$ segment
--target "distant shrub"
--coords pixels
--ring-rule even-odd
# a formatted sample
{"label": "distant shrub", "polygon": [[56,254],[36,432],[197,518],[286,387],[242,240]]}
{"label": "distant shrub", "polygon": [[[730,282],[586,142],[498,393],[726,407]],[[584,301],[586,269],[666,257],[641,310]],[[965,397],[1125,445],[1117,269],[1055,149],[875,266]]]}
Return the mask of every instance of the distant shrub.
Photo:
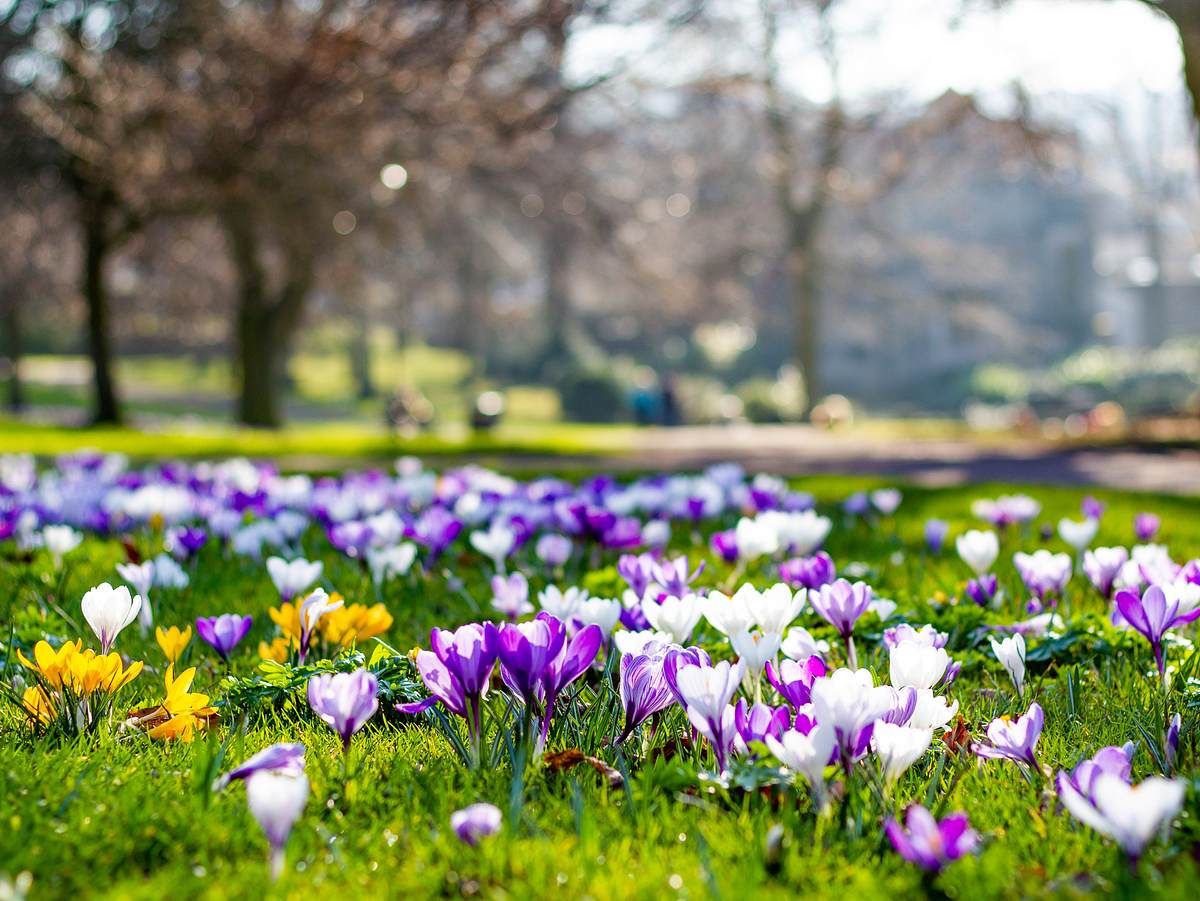
{"label": "distant shrub", "polygon": [[574,368],[564,374],[559,388],[564,418],[570,421],[596,423],[609,423],[619,421],[624,417],[626,405],[622,385],[615,375],[606,370]]}

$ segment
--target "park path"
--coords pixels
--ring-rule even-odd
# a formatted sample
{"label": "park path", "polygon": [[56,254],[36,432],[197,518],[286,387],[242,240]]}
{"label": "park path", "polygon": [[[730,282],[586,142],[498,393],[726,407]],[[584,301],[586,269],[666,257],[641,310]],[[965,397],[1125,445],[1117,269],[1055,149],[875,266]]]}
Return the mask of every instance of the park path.
{"label": "park path", "polygon": [[1091,486],[1200,496],[1200,448],[1074,447],[1031,440],[927,439],[845,436],[807,426],[686,427],[671,429],[648,429],[638,432],[628,455],[588,455],[521,458],[522,467],[543,466],[550,469],[585,467],[606,470],[694,471],[712,463],[736,460],[749,470],[785,475],[844,473],[891,476],[927,486],[948,486],[983,481]]}

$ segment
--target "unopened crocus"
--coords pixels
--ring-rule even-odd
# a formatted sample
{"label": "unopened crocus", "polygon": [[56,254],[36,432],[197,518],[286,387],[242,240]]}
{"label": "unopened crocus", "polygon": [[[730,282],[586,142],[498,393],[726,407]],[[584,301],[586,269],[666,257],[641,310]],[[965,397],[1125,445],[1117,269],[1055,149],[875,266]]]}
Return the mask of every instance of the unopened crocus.
{"label": "unopened crocus", "polygon": [[975,579],[969,580],[966,587],[966,593],[969,598],[980,607],[988,606],[996,596],[998,585],[997,576],[990,574],[984,574]]}
{"label": "unopened crocus", "polygon": [[529,600],[529,586],[526,578],[521,572],[515,572],[508,576],[497,575],[492,578],[491,585],[493,595],[491,605],[495,610],[513,622],[534,611],[534,606]]}
{"label": "unopened crocus", "polygon": [[101,653],[107,655],[120,632],[137,618],[142,605],[141,596],[131,594],[126,586],[114,587],[107,582],[86,591],[81,601],[81,605],[83,616],[101,643]]}
{"label": "unopened crocus", "polygon": [[904,858],[927,872],[936,874],[953,862],[975,852],[979,842],[978,835],[970,826],[966,813],[954,813],[938,822],[926,808],[920,805],[913,805],[908,808],[903,828],[896,819],[889,819],[885,826],[886,833],[894,849]]}
{"label": "unopened crocus", "polygon": [[502,824],[502,814],[498,808],[488,803],[477,803],[452,814],[450,820],[452,829],[461,841],[474,848],[481,839],[498,833]]}
{"label": "unopened crocus", "polygon": [[1083,560],[1083,571],[1095,589],[1106,598],[1111,597],[1116,579],[1129,559],[1128,552],[1124,547],[1102,547],[1086,551]]}
{"label": "unopened crocus", "polygon": [[245,780],[258,771],[280,771],[292,773],[302,773],[305,769],[305,746],[301,743],[275,743],[258,752],[238,766],[222,775],[215,780],[212,787],[213,791],[220,791],[232,781]]}
{"label": "unopened crocus", "polygon": [[710,667],[702,667],[690,664],[680,667],[676,675],[676,682],[691,724],[710,744],[716,756],[719,771],[724,769],[735,735],[734,710],[730,703],[740,684],[744,673],[741,664],[735,665],[722,661]]}
{"label": "unopened crocus", "polygon": [[696,647],[681,648],[677,646],[671,646],[665,654],[663,664],[663,674],[674,700],[682,707],[686,707],[685,699],[680,692],[677,679],[679,670],[688,665],[692,665],[704,668],[712,666],[711,658],[703,649]]}
{"label": "unopened crocus", "polygon": [[640,724],[654,714],[669,707],[673,701],[672,691],[663,672],[665,657],[671,646],[656,642],[647,645],[641,653],[624,655],[620,662],[620,695],[624,717],[624,727],[617,739],[617,744],[626,740]]}
{"label": "unopened crocus", "polygon": [[1164,738],[1164,754],[1165,770],[1168,774],[1173,773],[1178,755],[1182,718],[1180,713],[1175,713],[1169,722]]}
{"label": "unopened crocus", "polygon": [[307,698],[310,706],[320,719],[333,729],[342,739],[344,750],[348,750],[352,736],[374,715],[378,708],[378,680],[374,674],[364,669],[346,673],[327,673],[314,676],[308,681]]}
{"label": "unopened crocus", "polygon": [[902,495],[899,490],[891,488],[873,490],[869,495],[872,506],[883,516],[892,516],[901,504]]}
{"label": "unopened crocus", "polygon": [[691,585],[705,569],[705,562],[701,561],[693,570],[686,556],[680,556],[670,560],[661,560],[651,559],[650,564],[653,582],[660,586],[668,594],[680,596],[691,591]]}
{"label": "unopened crocus", "polygon": [[999,552],[999,543],[995,532],[979,530],[970,530],[956,539],[956,549],[960,557],[978,577],[988,573],[998,556]]}
{"label": "unopened crocus", "polygon": [[436,629],[431,632],[431,651],[420,650],[416,656],[416,666],[426,687],[432,694],[422,702],[398,705],[397,709],[404,713],[414,714],[423,711],[439,701],[450,711],[466,719],[471,739],[472,763],[478,766],[481,725],[481,700],[488,683],[498,655],[499,631],[493,623],[469,623],[452,632]]}
{"label": "unopened crocus", "polygon": [[310,562],[302,558],[286,561],[279,557],[269,557],[266,562],[268,573],[278,592],[282,601],[287,602],[296,596],[304,592],[320,579],[323,571],[323,563],[319,561]]}
{"label": "unopened crocus", "polygon": [[942,519],[931,518],[926,521],[924,528],[924,537],[929,551],[934,554],[940,554],[943,548],[945,540],[949,531],[949,523]]}
{"label": "unopened crocus", "polygon": [[506,560],[516,546],[516,533],[506,524],[499,520],[494,520],[486,531],[475,531],[470,534],[469,539],[472,547],[490,560],[496,572],[502,574],[505,570]]}
{"label": "unopened crocus", "polygon": [[873,597],[872,589],[861,581],[852,584],[845,579],[839,579],[831,584],[809,593],[809,601],[816,612],[827,622],[836,628],[846,645],[848,667],[852,669],[856,668],[856,657],[853,639],[853,634],[856,622],[867,610]]}
{"label": "unopened crocus", "polygon": [[305,772],[282,769],[261,769],[254,772],[245,779],[247,802],[251,812],[266,835],[270,846],[270,857],[272,877],[277,880],[282,874],[285,861],[285,847],[293,827],[303,812],[309,798],[309,783]]}
{"label": "unopened crocus", "polygon": [[1101,519],[1107,507],[1106,503],[1090,495],[1083,497],[1081,504],[1081,512],[1087,518],[1097,520]]}
{"label": "unopened crocus", "polygon": [[735,529],[713,532],[710,541],[710,547],[714,554],[727,563],[734,563],[740,558]]}
{"label": "unopened crocus", "polygon": [[195,527],[176,527],[167,532],[164,541],[164,545],[167,551],[179,559],[186,561],[195,556],[206,543],[208,539],[208,533],[204,529]]}
{"label": "unopened crocus", "polygon": [[156,640],[169,664],[177,664],[180,656],[190,641],[193,633],[190,625],[181,630],[174,625],[165,630],[161,626],[156,629]]}
{"label": "unopened crocus", "polygon": [[557,698],[568,686],[583,675],[591,667],[604,640],[604,634],[597,625],[587,625],[580,629],[565,643],[557,656],[549,661],[543,675],[546,710],[536,751],[540,753],[546,742]]}
{"label": "unopened crocus", "polygon": [[1139,543],[1147,543],[1153,540],[1159,529],[1161,524],[1159,516],[1149,512],[1143,512],[1135,515],[1134,526],[1135,535]]}
{"label": "unopened crocus", "polygon": [[836,568],[830,556],[823,551],[809,557],[798,557],[790,559],[781,564],[779,568],[780,578],[794,588],[818,589],[822,586],[833,582],[836,577]]}
{"label": "unopened crocus", "polygon": [[1181,614],[1179,600],[1169,602],[1163,589],[1157,585],[1150,585],[1141,596],[1131,590],[1124,590],[1117,593],[1116,598],[1117,611],[1126,622],[1146,638],[1151,646],[1160,676],[1165,679],[1166,668],[1162,645],[1164,635],[1173,628],[1187,624],[1200,617],[1200,607]]}
{"label": "unopened crocus", "polygon": [[882,766],[885,782],[892,784],[918,760],[924,755],[932,743],[933,731],[928,728],[920,729],[878,720],[874,725],[871,742],[872,747]]}
{"label": "unopened crocus", "polygon": [[547,614],[542,614],[533,621],[520,624],[506,624],[499,629],[497,649],[503,681],[523,702],[531,715],[540,715],[545,696],[543,679],[548,663],[559,655],[566,640],[566,628],[560,620]]}
{"label": "unopened crocus", "polygon": [[1015,721],[1006,716],[995,719],[989,725],[986,733],[988,742],[974,745],[975,754],[990,759],[1006,759],[1038,769],[1036,747],[1044,725],[1044,711],[1035,701],[1030,706],[1027,712]]}
{"label": "unopened crocus", "polygon": [[1072,575],[1073,566],[1071,557],[1066,553],[1055,554],[1043,548],[1029,554],[1019,552],[1014,555],[1014,563],[1027,589],[1037,596],[1040,600],[1061,595]]}
{"label": "unopened crocus", "polygon": [[1119,775],[1101,771],[1095,773],[1085,791],[1074,778],[1064,778],[1061,773],[1058,783],[1059,795],[1065,808],[1079,821],[1116,841],[1132,862],[1136,863],[1149,843],[1179,812],[1182,807],[1186,784],[1182,779],[1149,778],[1138,785],[1132,785]]}
{"label": "unopened crocus", "polygon": [[563,565],[570,557],[573,546],[571,540],[566,536],[555,533],[541,535],[535,545],[535,554],[542,563],[549,567],[557,567]]}
{"label": "unopened crocus", "polygon": [[1024,636],[1018,631],[998,642],[994,637],[989,640],[994,654],[1010,677],[1020,698],[1023,694],[1023,689],[1026,667],[1026,649]]}
{"label": "unopened crocus", "polygon": [[782,638],[780,632],[768,632],[756,628],[741,630],[729,636],[730,643],[739,660],[743,664],[746,674],[758,684],[758,679],[768,661],[774,659],[778,653]]}
{"label": "unopened crocus", "polygon": [[638,598],[642,597],[655,579],[655,559],[651,554],[646,553],[637,555],[631,554],[624,554],[618,559],[617,572]]}
{"label": "unopened crocus", "polygon": [[235,614],[223,614],[215,617],[204,617],[196,619],[196,629],[201,639],[214,648],[222,659],[227,662],[232,651],[248,632],[252,624],[252,617]]}
{"label": "unopened crocus", "polygon": [[300,631],[299,642],[299,659],[303,662],[310,648],[319,623],[325,615],[342,607],[344,602],[341,598],[329,596],[321,587],[312,592],[301,602],[298,613]]}

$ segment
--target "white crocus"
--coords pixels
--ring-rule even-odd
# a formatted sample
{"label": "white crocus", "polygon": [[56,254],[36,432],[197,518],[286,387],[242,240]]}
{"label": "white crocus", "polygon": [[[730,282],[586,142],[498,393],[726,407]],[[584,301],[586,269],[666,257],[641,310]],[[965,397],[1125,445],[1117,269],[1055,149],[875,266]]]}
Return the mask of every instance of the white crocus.
{"label": "white crocus", "polygon": [[567,623],[573,617],[580,603],[588,598],[588,590],[577,587],[569,587],[564,591],[553,585],[549,585],[537,595],[542,610]]}
{"label": "white crocus", "polygon": [[892,686],[898,689],[908,687],[919,689],[930,689],[941,681],[951,660],[944,648],[938,648],[915,641],[905,641],[890,650],[890,674]]}
{"label": "white crocus", "polygon": [[835,742],[834,728],[818,723],[807,735],[797,730],[786,730],[778,740],[772,735],[765,736],[765,742],[774,757],[790,771],[807,779],[812,786],[819,805],[823,805],[824,793],[824,772],[832,754]]}
{"label": "white crocus", "polygon": [[323,563],[319,561],[310,562],[302,558],[286,561],[279,557],[272,556],[266,562],[268,573],[281,597],[285,602],[304,592],[322,577]]}
{"label": "white crocus", "polygon": [[60,564],[63,557],[79,546],[83,539],[83,535],[68,525],[47,525],[42,529],[41,542],[45,549],[52,555],[56,566]]}
{"label": "white crocus", "polygon": [[794,626],[787,631],[781,646],[782,653],[793,660],[805,660],[814,655],[819,655],[823,656],[829,653],[830,647],[829,642],[824,640],[816,640],[806,628],[799,626]]}
{"label": "white crocus", "polygon": [[807,592],[804,588],[795,592],[786,584],[780,581],[749,601],[749,612],[754,622],[765,632],[774,632],[782,635],[799,614],[807,599]]}
{"label": "white crocus", "polygon": [[161,553],[152,560],[153,570],[153,587],[177,590],[187,588],[190,583],[190,578],[187,573],[172,556],[165,553]]}
{"label": "white crocus", "polygon": [[153,561],[145,561],[140,564],[128,563],[118,564],[116,568],[119,576],[133,586],[134,593],[142,598],[139,610],[139,626],[145,634],[153,625],[153,609],[151,605],[151,589],[155,583],[156,569]]}
{"label": "white crocus", "polygon": [[999,641],[994,638],[990,639],[991,646],[995,655],[1010,677],[1015,687],[1019,697],[1023,695],[1023,687],[1026,669],[1026,648],[1024,636],[1018,632]]}
{"label": "white crocus", "polygon": [[1061,519],[1058,524],[1058,533],[1062,540],[1080,553],[1090,546],[1096,535],[1099,527],[1099,521],[1090,517],[1080,521],[1075,521],[1065,518]]}
{"label": "white crocus", "polygon": [[961,559],[979,576],[987,574],[999,555],[999,542],[995,532],[981,530],[970,530],[956,539],[956,548]]}
{"label": "white crocus", "polygon": [[746,582],[730,597],[719,591],[711,591],[703,601],[703,615],[710,625],[726,636],[749,628],[754,622],[750,609],[750,602],[758,598],[759,594],[753,586]]}
{"label": "white crocus", "polygon": [[765,521],[743,517],[738,522],[735,528],[735,541],[739,558],[743,561],[751,561],[760,557],[774,554],[779,548],[778,533],[769,520]]}
{"label": "white crocus", "polygon": [[343,606],[343,600],[332,600],[324,589],[318,587],[306,597],[300,605],[299,618],[302,631],[305,636],[311,635],[322,617],[328,613]]}
{"label": "white crocus", "polygon": [[142,597],[132,594],[126,586],[114,587],[108,583],[103,583],[86,592],[81,602],[83,616],[96,635],[101,644],[102,653],[107,654],[119,633],[137,617],[142,605]]}
{"label": "white crocus", "polygon": [[856,736],[866,727],[889,712],[895,704],[895,693],[891,687],[874,685],[870,671],[865,669],[854,670],[839,668],[826,678],[815,680],[812,689],[812,702],[817,722],[831,727],[842,736]]}
{"label": "white crocus", "polygon": [[872,747],[883,768],[886,783],[892,784],[911,766],[924,755],[931,745],[933,734],[932,728],[917,728],[880,721],[875,724],[872,733]]}
{"label": "white crocus", "polygon": [[1186,784],[1182,779],[1149,778],[1137,785],[1129,785],[1119,775],[1100,773],[1092,784],[1089,795],[1082,794],[1066,779],[1059,779],[1060,799],[1070,813],[1089,827],[1115,840],[1130,857],[1138,857],[1155,835],[1177,815],[1182,807]]}
{"label": "white crocus", "polygon": [[744,669],[741,663],[735,665],[727,661],[721,661],[711,667],[702,667],[690,664],[683,666],[677,671],[676,682],[678,690],[685,703],[689,718],[693,725],[707,736],[710,729],[710,723],[722,721],[727,709],[743,678]]}
{"label": "white crocus", "polygon": [[779,545],[788,549],[793,553],[806,556],[818,549],[824,542],[832,528],[832,522],[828,517],[822,516],[811,510],[779,515],[775,523]]}
{"label": "white crocus", "polygon": [[671,634],[673,642],[683,644],[688,641],[702,613],[702,599],[698,596],[690,593],[682,597],[666,596],[660,604],[650,600],[644,603],[642,610],[647,620],[654,629]]}
{"label": "white crocus", "polygon": [[672,643],[672,638],[668,633],[651,630],[619,630],[613,634],[613,643],[618,652],[624,655],[641,653],[649,643],[656,642],[667,644]]}
{"label": "white crocus", "polygon": [[575,611],[574,618],[585,625],[590,624],[596,624],[606,636],[612,633],[619,621],[623,608],[620,602],[614,599],[590,598],[578,604]]}
{"label": "white crocus", "polygon": [[740,631],[729,636],[729,641],[739,660],[745,667],[747,674],[756,678],[763,670],[767,661],[773,660],[778,653],[782,638],[780,633],[756,629]]}
{"label": "white crocus", "polygon": [[951,704],[947,702],[944,696],[935,695],[931,689],[917,689],[917,700],[912,714],[906,724],[912,728],[925,729],[945,729],[957,713],[959,709],[959,704],[957,700]]}
{"label": "white crocus", "polygon": [[475,531],[470,534],[469,539],[472,546],[491,561],[496,571],[502,574],[505,570],[505,562],[515,546],[516,542],[516,533],[501,521],[495,520],[487,531]]}
{"label": "white crocus", "polygon": [[366,556],[367,562],[375,585],[379,586],[398,576],[404,576],[410,571],[417,554],[417,547],[412,542],[405,542],[386,548],[368,550]]}

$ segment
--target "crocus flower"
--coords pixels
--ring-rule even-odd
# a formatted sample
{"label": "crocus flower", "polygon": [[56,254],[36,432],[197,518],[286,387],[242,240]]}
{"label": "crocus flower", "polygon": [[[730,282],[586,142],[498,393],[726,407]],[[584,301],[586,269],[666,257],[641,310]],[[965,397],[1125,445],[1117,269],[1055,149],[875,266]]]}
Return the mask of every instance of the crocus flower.
{"label": "crocus flower", "polygon": [[570,556],[573,546],[571,540],[565,536],[554,533],[541,535],[535,546],[535,554],[544,564],[550,567],[557,567],[562,565]]}
{"label": "crocus flower", "polygon": [[1169,602],[1162,588],[1152,584],[1140,597],[1135,591],[1125,590],[1118,592],[1116,596],[1117,610],[1126,622],[1146,638],[1151,645],[1160,676],[1165,678],[1165,663],[1162,645],[1163,636],[1171,629],[1191,622],[1200,617],[1200,607],[1185,613],[1180,612],[1178,600]]}
{"label": "crocus flower", "polygon": [[305,746],[300,743],[275,743],[255,754],[240,765],[218,777],[213,784],[213,791],[220,791],[232,781],[247,779],[256,772],[268,770],[301,773],[305,770]]}
{"label": "crocus flower", "polygon": [[730,643],[740,662],[744,665],[746,673],[756,680],[768,661],[774,659],[778,653],[782,638],[780,632],[767,632],[756,628],[752,630],[744,629],[729,636]]}
{"label": "crocus flower", "polygon": [[732,563],[738,561],[739,553],[737,542],[736,530],[730,530],[714,532],[710,539],[710,546],[714,554],[727,563]]}
{"label": "crocus flower", "polygon": [[379,586],[396,577],[405,575],[410,571],[417,554],[417,547],[410,542],[404,542],[385,548],[370,548],[365,554],[374,585]]}
{"label": "crocus flower", "polygon": [[688,641],[703,612],[704,599],[690,593],[682,597],[665,596],[656,603],[648,602],[643,604],[642,611],[652,628],[670,634],[674,643],[683,644]]}
{"label": "crocus flower", "polygon": [[172,554],[182,560],[188,560],[197,554],[207,541],[209,535],[203,528],[189,527],[176,527],[167,532],[164,541],[165,548]]}
{"label": "crocus flower", "polygon": [[844,500],[842,507],[844,512],[851,517],[861,516],[866,514],[870,509],[870,500],[866,492],[859,491],[853,493]]}
{"label": "crocus flower", "polygon": [[877,511],[884,516],[891,516],[898,508],[903,497],[899,490],[892,488],[876,489],[870,493],[870,501]]}
{"label": "crocus flower", "polygon": [[781,645],[781,652],[792,660],[803,661],[814,655],[824,657],[829,651],[829,643],[824,640],[817,641],[806,628],[799,626],[793,626],[788,631]]}
{"label": "crocus flower", "polygon": [[1036,551],[1032,554],[1018,553],[1014,554],[1014,563],[1027,589],[1043,600],[1052,595],[1061,595],[1071,577],[1073,567],[1071,557],[1066,553],[1054,554],[1044,548]]}
{"label": "crocus flower", "polygon": [[988,744],[979,743],[974,746],[975,753],[982,757],[992,759],[1007,759],[1037,768],[1038,764],[1035,751],[1044,723],[1044,713],[1040,705],[1035,702],[1030,705],[1027,712],[1014,722],[1007,716],[992,720],[987,729]]}
{"label": "crocus flower", "polygon": [[1084,573],[1098,592],[1106,598],[1111,597],[1115,581],[1128,560],[1128,551],[1122,547],[1101,548],[1085,551],[1083,562]]}
{"label": "crocus flower", "polygon": [[690,569],[688,558],[684,555],[670,560],[661,561],[650,558],[650,569],[653,582],[660,586],[669,595],[681,596],[691,591],[691,584],[704,570],[706,564],[702,560],[694,570]]}
{"label": "crocus flower", "polygon": [[996,595],[998,583],[996,575],[984,574],[975,579],[969,580],[966,587],[966,593],[970,599],[980,607],[988,606]]}
{"label": "crocus flower", "polygon": [[856,622],[869,608],[873,595],[871,588],[861,581],[853,584],[844,579],[839,579],[829,585],[822,586],[819,590],[810,593],[809,600],[816,612],[825,620],[836,628],[846,644],[847,662],[851,668],[856,668],[856,658],[853,640],[853,633]]}
{"label": "crocus flower", "polygon": [[735,526],[734,537],[738,553],[738,560],[751,561],[759,557],[773,554],[779,550],[779,535],[770,520],[759,517],[754,518],[742,517]]}
{"label": "crocus flower", "polygon": [[299,644],[299,657],[302,663],[310,648],[314,634],[321,619],[327,614],[342,607],[345,602],[340,598],[331,598],[322,588],[318,588],[308,595],[300,605],[298,616],[300,629]]}
{"label": "crocus flower", "polygon": [[931,873],[939,872],[950,863],[974,852],[978,845],[978,835],[970,826],[966,813],[956,813],[946,817],[939,823],[927,809],[920,805],[912,805],[907,810],[904,828],[894,819],[889,819],[885,826],[885,831],[895,850],[908,861]]}
{"label": "crocus flower", "polygon": [[677,677],[679,670],[688,665],[692,665],[704,668],[711,667],[713,662],[707,652],[697,647],[681,648],[673,645],[665,654],[663,664],[663,675],[673,698],[681,707],[686,707],[686,702],[679,689]]}
{"label": "crocus flower", "polygon": [[956,549],[960,557],[972,570],[978,577],[987,573],[995,562],[999,553],[999,543],[995,532],[978,530],[970,530],[956,539]]}
{"label": "crocus flower", "polygon": [[1147,543],[1153,540],[1160,527],[1161,522],[1159,517],[1155,513],[1143,512],[1136,515],[1134,522],[1134,529],[1137,540],[1141,543]]}
{"label": "crocus flower", "polygon": [[1026,650],[1024,636],[1018,632],[1005,638],[999,642],[994,638],[990,639],[991,646],[995,655],[1011,678],[1020,698],[1023,694],[1023,688],[1026,666]]}
{"label": "crocus flower", "polygon": [[735,665],[722,661],[711,667],[702,667],[690,664],[680,667],[676,675],[676,684],[691,723],[696,730],[709,741],[715,753],[719,770],[724,771],[728,753],[732,746],[735,732],[733,707],[729,704],[744,675],[741,663]]}
{"label": "crocus flower", "polygon": [[304,592],[320,579],[323,571],[323,563],[319,561],[310,562],[302,558],[298,558],[289,562],[279,557],[269,557],[266,562],[268,573],[283,601],[288,602],[294,597]]}
{"label": "crocus flower", "polygon": [[1092,777],[1086,793],[1071,779],[1060,777],[1058,784],[1060,798],[1064,806],[1079,821],[1116,841],[1130,859],[1136,862],[1154,836],[1178,814],[1183,804],[1185,785],[1183,780],[1152,777],[1135,786],[1131,785],[1121,776],[1099,771]]}
{"label": "crocus flower", "polygon": [[470,534],[469,539],[472,546],[491,561],[497,573],[503,573],[505,569],[505,561],[516,545],[516,533],[504,523],[498,520],[494,520],[487,531],[475,531]]}
{"label": "crocus flower", "polygon": [[1032,521],[1041,510],[1041,505],[1035,500],[1025,495],[1003,495],[993,500],[980,500],[973,502],[971,509],[974,515],[989,522],[998,527],[1002,528],[1012,524],[1024,524]]}
{"label": "crocus flower", "polygon": [[827,669],[821,657],[814,655],[802,663],[789,659],[783,660],[777,669],[772,662],[766,662],[766,673],[768,681],[784,699],[794,707],[799,708],[810,703],[812,687],[816,680],[825,676]]}
{"label": "crocus flower", "polygon": [[190,625],[181,630],[174,625],[165,630],[161,626],[156,629],[156,640],[169,664],[176,664],[180,656],[192,638],[192,629]]}
{"label": "crocus flower", "polygon": [[931,624],[927,624],[916,630],[909,623],[901,623],[896,626],[884,630],[883,637],[884,645],[890,650],[906,642],[915,642],[922,645],[935,648],[944,648],[949,638],[947,633],[940,632]]}
{"label": "crocus flower", "polygon": [[414,538],[429,549],[425,561],[426,569],[433,565],[441,555],[454,541],[463,529],[463,522],[441,506],[433,506],[424,511],[418,519],[413,528]]}
{"label": "crocus flower", "polygon": [[872,747],[883,768],[885,782],[893,785],[905,771],[924,755],[932,743],[933,731],[927,728],[921,729],[880,721],[875,723],[872,733]]}
{"label": "crocus flower", "polygon": [[815,723],[802,716],[797,718],[796,728],[786,730],[779,738],[769,734],[763,740],[774,757],[790,771],[805,778],[813,788],[813,795],[819,806],[824,807],[825,790],[824,773],[834,751],[835,737],[833,729],[825,725]]}
{"label": "crocus flower", "polygon": [[839,755],[847,771],[866,749],[872,725],[892,709],[896,701],[896,694],[892,688],[885,686],[876,687],[868,670],[854,670],[839,668],[825,678],[816,680],[811,689],[813,709],[817,722],[834,730]]}
{"label": "crocus flower", "polygon": [[507,618],[514,622],[521,617],[534,611],[533,605],[529,600],[529,586],[526,578],[521,572],[515,572],[509,576],[496,575],[492,579],[491,584],[493,595],[491,606]]}
{"label": "crocus flower", "polygon": [[1167,773],[1174,772],[1179,746],[1182,719],[1180,713],[1175,713],[1169,723],[1164,739],[1164,747],[1165,769]]}
{"label": "crocus flower", "polygon": [[488,803],[477,803],[451,814],[451,826],[457,836],[466,844],[472,847],[476,846],[481,839],[496,834],[500,830],[502,823],[502,814],[498,808]]}
{"label": "crocus flower", "polygon": [[734,724],[737,735],[736,743],[741,753],[749,752],[751,743],[756,742],[763,743],[768,736],[779,739],[791,724],[791,710],[786,706],[773,707],[766,704],[758,703],[748,706],[745,698],[739,700],[734,711]]}
{"label": "crocus flower", "polygon": [[562,622],[553,616],[541,614],[536,620],[521,624],[506,624],[499,629],[497,646],[503,680],[531,711],[539,711],[545,696],[543,678],[548,663],[559,655],[566,639],[566,630]]}
{"label": "crocus flower", "polygon": [[926,521],[924,529],[924,535],[927,546],[931,553],[940,555],[949,530],[949,523],[941,519],[931,518]]}
{"label": "crocus flower", "polygon": [[1058,533],[1062,540],[1078,552],[1081,552],[1087,548],[1095,537],[1099,526],[1099,519],[1087,517],[1082,521],[1074,521],[1067,518],[1060,519],[1058,526]]}
{"label": "crocus flower", "polygon": [[618,559],[617,568],[618,575],[622,578],[638,598],[644,596],[655,577],[655,560],[653,556],[647,553],[638,555],[624,554]]}
{"label": "crocus flower", "polygon": [[642,653],[624,655],[620,662],[620,695],[624,716],[624,727],[616,742],[623,742],[640,724],[654,714],[670,706],[674,699],[663,671],[666,654],[672,648],[661,643],[653,643],[646,646]]}
{"label": "crocus flower", "polygon": [[374,674],[364,669],[347,673],[321,674],[310,678],[307,688],[307,699],[314,712],[342,738],[344,750],[348,750],[352,736],[374,715],[378,708],[378,680]]}
{"label": "crocus flower", "polygon": [[420,703],[398,705],[398,711],[411,714],[421,712],[439,701],[452,712],[466,719],[471,736],[474,762],[478,762],[478,743],[480,735],[480,703],[498,655],[499,635],[497,627],[491,623],[470,623],[452,632],[435,629],[431,632],[431,651],[418,651],[415,664],[431,696]]}
{"label": "crocus flower", "polygon": [[1060,772],[1056,780],[1060,785],[1065,779],[1077,791],[1090,800],[1094,798],[1093,792],[1098,776],[1105,775],[1118,777],[1126,783],[1130,782],[1134,744],[1130,742],[1123,746],[1111,746],[1100,749],[1092,758],[1081,761],[1070,774]]}
{"label": "crocus flower", "polygon": [[202,639],[216,650],[222,659],[227,662],[232,651],[248,632],[252,624],[252,617],[233,614],[224,614],[216,617],[197,618],[196,623],[197,632]]}
{"label": "crocus flower", "polygon": [[93,630],[101,644],[101,653],[107,655],[119,633],[137,617],[142,605],[142,597],[132,594],[126,586],[115,588],[109,583],[103,583],[86,592],[82,598],[81,605],[83,616]]}
{"label": "crocus flower", "polygon": [[810,557],[800,557],[789,559],[779,566],[780,578],[794,588],[818,589],[822,586],[833,582],[836,577],[836,569],[831,557],[826,552],[820,552]]}
{"label": "crocus flower", "polygon": [[541,733],[536,750],[540,753],[547,739],[556,700],[563,690],[587,671],[591,666],[604,640],[604,634],[597,625],[587,625],[575,633],[555,658],[549,661],[543,676],[546,710],[542,723]]}
{"label": "crocus flower", "polygon": [[923,689],[932,688],[942,680],[951,661],[945,649],[917,641],[904,641],[890,649],[890,677],[892,686],[898,689],[908,687]]}
{"label": "crocus flower", "polygon": [[266,835],[269,843],[272,877],[277,880],[282,873],[285,860],[285,847],[292,828],[303,812],[309,796],[309,783],[304,770],[270,769],[259,769],[245,779],[247,802],[251,812]]}

